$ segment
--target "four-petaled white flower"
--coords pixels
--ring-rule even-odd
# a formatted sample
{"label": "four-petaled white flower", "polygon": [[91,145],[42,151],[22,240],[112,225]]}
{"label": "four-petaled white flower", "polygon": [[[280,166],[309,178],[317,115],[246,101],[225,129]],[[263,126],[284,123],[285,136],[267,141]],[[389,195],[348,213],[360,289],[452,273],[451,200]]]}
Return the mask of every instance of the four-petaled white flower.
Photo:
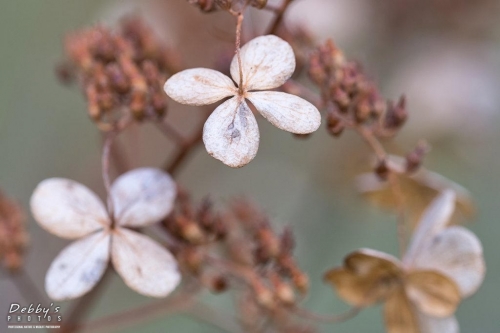
{"label": "four-petaled white flower", "polygon": [[295,69],[295,58],[291,45],[278,37],[269,35],[255,38],[243,46],[240,51],[241,65],[241,74],[238,58],[235,54],[230,67],[230,72],[233,79],[239,87],[227,76],[215,70],[203,68],[188,69],[173,75],[165,84],[165,91],[171,98],[180,103],[197,106],[211,104],[230,96],[234,96],[217,107],[205,123],[203,133],[203,140],[209,154],[231,167],[242,167],[251,161],[257,153],[259,142],[259,132],[256,120],[245,99],[249,100],[264,117],[278,128],[297,134],[313,133],[320,126],[321,118],[319,111],[315,106],[303,99],[287,93],[271,91],[257,91],[276,88],[284,84],[291,76]]}
{"label": "four-petaled white flower", "polygon": [[78,297],[90,291],[103,275],[110,259],[115,269],[129,287],[139,293],[153,297],[164,297],[174,290],[181,278],[176,261],[170,252],[148,237],[126,228],[142,227],[157,222],[165,217],[171,212],[176,195],[176,184],[169,175],[157,169],[141,168],[126,173],[117,178],[111,187],[109,202],[114,208],[114,213],[111,217],[107,209],[93,192],[83,185],[71,180],[59,178],[53,178],[42,181],[35,190],[31,198],[31,209],[35,219],[43,228],[60,237],[68,239],[79,239],[62,250],[52,263],[46,275],[45,286],[48,295],[55,300],[64,300]]}

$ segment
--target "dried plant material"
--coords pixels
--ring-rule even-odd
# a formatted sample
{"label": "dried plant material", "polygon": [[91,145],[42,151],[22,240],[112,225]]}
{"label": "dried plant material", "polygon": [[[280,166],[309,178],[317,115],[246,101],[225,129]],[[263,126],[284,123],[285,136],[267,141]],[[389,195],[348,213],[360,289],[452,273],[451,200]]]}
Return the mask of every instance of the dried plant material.
{"label": "dried plant material", "polygon": [[142,168],[131,171],[124,174],[117,178],[112,185],[110,191],[116,220],[119,226],[134,227],[140,227],[149,225],[158,222],[171,212],[176,195],[176,185],[174,181],[159,169]]}
{"label": "dried plant material", "polygon": [[164,247],[153,241],[148,237],[124,228],[116,228],[113,232],[113,240],[111,248],[112,263],[116,270],[130,288],[143,295],[154,297],[164,297],[171,293],[180,282],[180,276],[177,269],[177,262],[170,252],[166,251]]}
{"label": "dried plant material", "polygon": [[[469,218],[473,216],[475,211],[475,207],[469,192],[460,185],[436,173],[421,167],[415,173],[407,173],[405,160],[397,156],[390,156],[387,162],[388,168],[395,174],[404,194],[405,202],[405,208],[412,226],[416,226],[421,217],[422,213],[431,202],[443,191],[450,189],[455,193],[457,207],[453,211],[452,222],[457,223],[464,217]],[[357,177],[356,182],[356,186],[359,192],[376,205],[394,211],[398,209],[398,199],[395,195],[388,181],[382,179],[377,175],[372,172],[363,174]]]}
{"label": "dried plant material", "polygon": [[[403,288],[398,288],[387,300],[384,305],[384,316],[386,328],[388,333],[422,333],[420,329],[414,306],[408,298]],[[447,332],[439,332],[442,333],[449,333]]]}
{"label": "dried plant material", "polygon": [[144,226],[161,220],[171,212],[176,195],[176,185],[169,175],[157,169],[141,168],[126,173],[119,177],[111,188],[110,199],[116,209],[112,220],[97,196],[84,186],[71,180],[56,178],[45,180],[38,185],[31,198],[31,207],[35,220],[50,232],[64,238],[81,238],[68,246],[56,257],[48,271],[45,284],[48,295],[55,300],[64,300],[79,297],[89,291],[100,279],[108,264],[110,256],[118,273],[132,289],[147,296],[158,297],[165,297],[179,284],[181,277],[175,260],[168,250],[146,237],[126,229],[121,226]]}
{"label": "dried plant material", "polygon": [[274,125],[281,129],[298,134],[306,134],[314,132],[320,125],[321,117],[317,108],[310,103],[296,96],[284,93],[268,92],[251,92],[255,90],[265,90],[279,87],[288,80],[295,70],[295,58],[291,46],[283,40],[273,35],[256,37],[242,47],[239,53],[241,64],[239,63],[238,54],[233,58],[230,69],[231,75],[237,86],[226,76],[212,70],[200,68],[183,71],[172,76],[165,84],[164,89],[171,98],[180,103],[192,105],[204,105],[211,104],[225,97],[234,96],[216,109],[204,126],[203,140],[209,154],[231,167],[243,167],[255,157],[259,142],[259,132],[254,118],[244,99],[249,99],[259,112]]}
{"label": "dried plant material", "polygon": [[89,115],[101,130],[107,131],[115,129],[132,120],[141,121],[148,119],[156,120],[165,116],[167,104],[166,97],[162,90],[162,85],[170,73],[175,72],[178,65],[177,56],[169,49],[165,48],[143,22],[135,18],[129,18],[120,22],[119,28],[115,31],[99,26],[83,31],[70,34],[66,40],[65,46],[68,59],[64,64],[64,78],[73,78],[77,80],[87,98]]}
{"label": "dried plant material", "polygon": [[13,271],[17,270],[22,266],[23,262],[24,251],[28,244],[28,234],[25,227],[25,216],[20,206],[16,203],[6,197],[0,191],[0,263],[4,265],[8,270]]}
{"label": "dried plant material", "polygon": [[53,261],[48,270],[45,281],[45,289],[50,298],[56,300],[65,300],[79,297],[90,291],[101,278],[104,273],[109,261],[109,256],[110,236],[109,231],[105,231],[89,235],[72,243],[63,249]]}
{"label": "dried plant material", "polygon": [[380,301],[385,302],[385,320],[389,332],[446,333],[459,332],[453,315],[461,300],[475,292],[483,281],[485,270],[481,244],[474,234],[462,227],[448,225],[454,209],[456,200],[454,192],[447,190],[437,197],[422,215],[422,219],[416,229],[406,254],[402,262],[388,255],[372,250],[359,250],[347,256],[343,267],[334,269],[326,273],[325,277],[335,288],[342,299],[356,306],[365,306]]}
{"label": "dried plant material", "polygon": [[252,112],[245,101],[241,101],[235,98],[232,98],[221,105],[211,114],[204,125],[203,138],[207,151],[215,158],[222,161],[227,165],[233,167],[237,167],[242,166],[250,162],[257,154],[260,136],[257,122]]}
{"label": "dried plant material", "polygon": [[38,185],[33,194],[30,204],[32,213],[34,217],[43,228],[49,232],[59,237],[69,239],[75,239],[80,238],[104,227],[108,225],[109,218],[105,207],[99,198],[93,192],[83,185],[71,180],[59,178],[52,178],[43,181]]}

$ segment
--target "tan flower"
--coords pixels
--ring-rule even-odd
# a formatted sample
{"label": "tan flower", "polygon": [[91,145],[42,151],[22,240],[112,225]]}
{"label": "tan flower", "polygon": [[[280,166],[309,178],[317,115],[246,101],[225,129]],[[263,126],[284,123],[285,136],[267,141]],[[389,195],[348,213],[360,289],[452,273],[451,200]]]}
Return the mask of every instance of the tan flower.
{"label": "tan flower", "polygon": [[49,296],[55,300],[64,300],[79,297],[91,290],[100,279],[108,265],[110,258],[116,270],[130,288],[144,295],[154,297],[166,297],[179,283],[181,278],[177,266],[177,262],[170,252],[149,238],[126,227],[142,227],[157,222],[165,217],[171,212],[176,194],[176,185],[169,175],[157,169],[141,168],[123,174],[111,185],[110,198],[115,213],[110,217],[108,211],[96,195],[82,184],[67,179],[53,178],[45,180],[38,185],[31,198],[31,210],[36,221],[49,232],[66,239],[79,239],[62,250],[52,263],[46,275],[45,288]]}
{"label": "tan flower", "polygon": [[255,38],[243,46],[240,51],[241,63],[241,74],[237,55],[233,58],[230,69],[232,79],[215,70],[203,68],[188,69],[173,75],[165,84],[165,93],[179,103],[198,106],[211,104],[228,97],[232,97],[217,107],[205,123],[203,137],[206,148],[210,155],[231,167],[242,167],[251,161],[256,155],[259,144],[259,132],[256,120],[246,101],[250,101],[265,118],[278,128],[297,134],[307,134],[317,130],[321,122],[321,117],[317,108],[305,100],[294,95],[272,91],[257,91],[276,88],[284,84],[291,76],[295,69],[295,58],[291,46],[280,38],[273,35],[268,35]]}
{"label": "tan flower", "polygon": [[[443,191],[447,189],[451,189],[455,192],[456,206],[451,220],[455,223],[464,217],[470,218],[475,212],[474,204],[468,191],[463,187],[439,174],[426,169],[422,167],[413,173],[406,173],[405,160],[397,156],[390,156],[387,162],[390,170],[396,173],[398,181],[404,194],[405,206],[410,221],[413,226],[417,225],[423,213],[428,205]],[[381,180],[375,173],[371,172],[360,175],[356,178],[356,186],[359,192],[365,196],[370,201],[378,206],[396,211],[398,208],[398,201],[388,181]]]}
{"label": "tan flower", "polygon": [[481,243],[473,233],[460,226],[446,227],[455,207],[455,194],[451,191],[444,191],[426,210],[414,234],[406,254],[401,262],[391,255],[368,249],[363,249],[353,252],[345,258],[343,267],[333,269],[326,273],[325,279],[335,287],[340,297],[350,304],[359,307],[366,307],[378,302],[384,302],[384,314],[386,326],[389,333],[457,333],[459,330],[457,321],[453,315],[461,300],[475,293],[483,281],[485,268]]}

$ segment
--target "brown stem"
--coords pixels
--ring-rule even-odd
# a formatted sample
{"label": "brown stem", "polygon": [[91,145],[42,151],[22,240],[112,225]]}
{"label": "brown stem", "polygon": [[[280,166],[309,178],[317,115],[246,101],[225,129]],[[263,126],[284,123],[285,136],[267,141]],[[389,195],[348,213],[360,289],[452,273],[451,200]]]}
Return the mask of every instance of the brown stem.
{"label": "brown stem", "polygon": [[63,315],[63,319],[64,323],[59,330],[54,330],[54,333],[73,333],[78,332],[81,328],[80,321],[87,316],[92,307],[104,290],[107,285],[111,279],[112,275],[112,271],[109,266],[103,277],[93,289],[88,293],[73,303],[68,311]]}
{"label": "brown stem", "polygon": [[269,28],[267,33],[265,34],[276,34],[276,33],[282,22],[284,17],[284,15],[288,7],[291,3],[294,0],[284,0],[281,6],[276,11],[276,15]]}

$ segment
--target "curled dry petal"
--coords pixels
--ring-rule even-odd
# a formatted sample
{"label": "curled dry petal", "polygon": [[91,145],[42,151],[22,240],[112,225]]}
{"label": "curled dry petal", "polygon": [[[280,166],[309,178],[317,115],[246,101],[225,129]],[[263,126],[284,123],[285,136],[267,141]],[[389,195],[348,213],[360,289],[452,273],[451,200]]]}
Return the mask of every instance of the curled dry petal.
{"label": "curled dry petal", "polygon": [[317,130],[321,123],[321,116],[318,110],[314,105],[303,99],[294,95],[281,92],[265,91],[267,92],[258,92],[248,93],[247,97],[262,115],[275,126],[283,130],[297,134],[306,134],[311,133]]}
{"label": "curled dry petal", "polygon": [[51,299],[60,301],[79,297],[90,291],[101,278],[108,264],[109,258],[109,252],[110,236],[107,231],[101,231],[74,242],[62,250],[52,263],[47,273],[45,283],[45,288],[47,293]]}
{"label": "curled dry petal", "polygon": [[165,93],[179,103],[198,106],[211,104],[229,96],[235,95],[237,91],[233,82],[229,77],[215,70],[203,68],[194,68],[179,72],[168,79],[164,86]]}
{"label": "curled dry petal", "polygon": [[438,271],[452,279],[459,287],[462,297],[467,297],[475,293],[482,283],[484,279],[486,269],[483,254],[482,246],[478,238],[470,231],[462,227],[457,226],[453,226],[442,231],[433,237],[429,243],[414,259],[412,267],[422,269],[430,269]]}
{"label": "curled dry petal", "polygon": [[449,222],[455,208],[455,193],[450,190],[445,190],[442,194],[432,201],[432,202],[424,212],[414,233],[410,244],[405,256],[404,261],[407,265],[411,263],[419,252],[423,251],[423,250],[437,233],[444,229]]}
{"label": "curled dry petal", "polygon": [[403,288],[400,288],[389,297],[384,306],[384,316],[386,328],[388,333],[422,333],[419,329],[419,325],[416,313],[416,310],[408,298]]}
{"label": "curled dry petal", "polygon": [[152,297],[164,297],[171,293],[177,286],[181,279],[176,260],[171,253],[148,237],[133,231],[122,228],[117,228],[113,233],[113,237],[111,247],[111,256],[114,268],[119,274],[130,288],[141,294]]}
{"label": "curled dry petal", "polygon": [[[295,58],[292,47],[286,42],[277,36],[270,35],[254,38],[242,47],[240,52],[243,77],[243,87],[246,91],[255,90],[265,90],[275,88],[284,84],[291,76],[295,69]],[[230,68],[231,76],[237,84],[240,84],[240,75],[238,61],[236,54],[232,61]]]}
{"label": "curled dry petal", "polygon": [[84,236],[109,225],[109,218],[106,210],[100,199],[90,190],[82,184],[71,180],[59,178],[51,178],[41,182],[34,191],[30,201],[31,211],[36,221],[45,229],[53,234],[63,238],[74,239]]}
{"label": "curled dry petal", "polygon": [[[474,215],[475,208],[469,192],[465,188],[441,175],[421,167],[417,172],[410,174],[406,174],[405,160],[397,156],[390,156],[388,160],[389,167],[396,172],[398,181],[407,199],[408,209],[408,215],[412,225],[417,225],[422,213],[437,196],[445,190],[450,189],[456,194],[456,209],[452,217],[452,223],[455,223],[464,217],[468,218]],[[373,203],[383,208],[396,210],[399,202],[388,182],[382,180],[372,172],[360,175],[356,179],[356,188]]]}
{"label": "curled dry petal", "polygon": [[417,313],[420,329],[420,333],[459,333],[459,327],[458,322],[454,316],[443,318],[438,318],[426,315],[422,313]]}
{"label": "curled dry petal", "polygon": [[461,299],[460,291],[457,285],[449,278],[440,273],[433,271],[415,271],[409,273],[407,277],[407,282],[405,285],[406,292],[419,311],[432,316],[439,317],[446,317],[452,315],[455,311]]}
{"label": "curled dry petal", "polygon": [[357,306],[367,306],[377,302],[385,300],[401,283],[402,272],[398,265],[397,260],[393,257],[377,251],[363,249],[353,253],[346,257],[344,267],[331,270],[325,274],[325,280],[333,284],[337,291],[340,297],[350,304]]}
{"label": "curled dry petal", "polygon": [[255,156],[257,152],[259,143],[259,132],[257,123],[255,118],[245,101],[239,99],[235,97],[220,105],[210,116],[205,123],[203,131],[203,138],[206,148],[210,155],[227,165],[233,167],[242,167],[251,161]]}
{"label": "curled dry petal", "polygon": [[166,217],[172,210],[177,191],[175,182],[169,175],[161,170],[153,168],[139,168],[128,172],[118,177],[112,185],[110,193],[114,205],[116,221],[118,225],[123,226],[135,227],[144,226],[157,222]]}

